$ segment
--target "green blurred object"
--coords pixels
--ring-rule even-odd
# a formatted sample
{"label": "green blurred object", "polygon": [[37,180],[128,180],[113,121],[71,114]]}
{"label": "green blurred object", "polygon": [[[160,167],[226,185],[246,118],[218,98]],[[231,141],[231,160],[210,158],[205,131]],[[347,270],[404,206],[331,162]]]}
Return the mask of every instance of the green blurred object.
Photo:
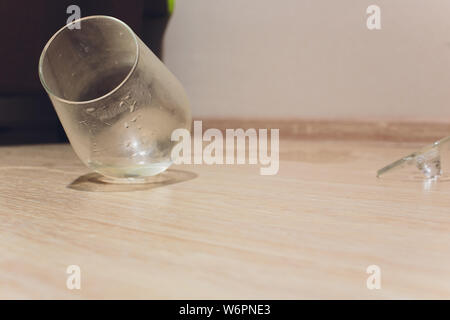
{"label": "green blurred object", "polygon": [[175,4],[175,0],[167,0],[168,13],[171,15],[173,12]]}

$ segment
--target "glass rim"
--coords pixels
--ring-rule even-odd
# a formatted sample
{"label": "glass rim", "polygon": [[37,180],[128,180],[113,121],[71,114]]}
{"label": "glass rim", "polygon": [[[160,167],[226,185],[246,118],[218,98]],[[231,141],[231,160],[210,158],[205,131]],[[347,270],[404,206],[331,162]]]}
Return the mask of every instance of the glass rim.
{"label": "glass rim", "polygon": [[[47,93],[59,101],[63,102],[67,104],[72,104],[76,105],[87,104],[99,101],[106,98],[114,93],[122,87],[128,80],[131,76],[135,70],[138,62],[140,52],[137,37],[132,29],[124,22],[116,18],[111,16],[101,15],[94,15],[81,18],[73,21],[67,24],[62,27],[49,39],[44,47],[40,56],[39,63],[39,75],[40,81]],[[130,70],[121,82],[115,87],[111,90],[105,94],[99,97],[92,99],[84,101],[78,101],[68,100],[61,97],[52,92],[46,83],[43,73],[42,69],[43,61],[45,55],[48,49],[57,36],[66,30],[70,26],[83,21],[90,20],[93,19],[105,19],[113,21],[122,25],[125,29],[129,31],[133,38],[135,45],[136,49],[136,53],[135,58],[133,65]]]}

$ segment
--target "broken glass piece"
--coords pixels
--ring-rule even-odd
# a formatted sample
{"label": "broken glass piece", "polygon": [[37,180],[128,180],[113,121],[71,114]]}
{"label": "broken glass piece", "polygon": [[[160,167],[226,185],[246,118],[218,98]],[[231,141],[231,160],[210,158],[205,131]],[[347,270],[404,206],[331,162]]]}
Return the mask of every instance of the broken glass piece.
{"label": "broken glass piece", "polygon": [[439,177],[443,174],[450,159],[450,136],[449,136],[427,146],[420,150],[402,158],[377,171],[377,178],[384,174],[404,167],[409,165],[413,165],[428,179],[435,179]]}

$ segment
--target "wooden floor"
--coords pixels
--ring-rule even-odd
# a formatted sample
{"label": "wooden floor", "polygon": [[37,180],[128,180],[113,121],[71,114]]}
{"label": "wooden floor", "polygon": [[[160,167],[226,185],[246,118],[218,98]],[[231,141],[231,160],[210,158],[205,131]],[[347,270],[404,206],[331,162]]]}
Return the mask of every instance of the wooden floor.
{"label": "wooden floor", "polygon": [[[79,161],[69,145],[45,145],[0,147],[0,298],[108,298],[193,299],[246,298],[260,299],[341,298],[367,299],[376,298],[450,298],[450,180],[425,184],[417,174],[376,179],[376,169],[424,144],[354,141],[304,140],[281,140],[279,174],[274,176],[259,176],[259,165],[225,166],[190,165],[174,166],[153,184],[132,186],[100,184]],[[68,290],[66,269],[70,264],[81,267],[81,290]],[[368,290],[366,267],[377,264],[381,271],[381,290]]]}

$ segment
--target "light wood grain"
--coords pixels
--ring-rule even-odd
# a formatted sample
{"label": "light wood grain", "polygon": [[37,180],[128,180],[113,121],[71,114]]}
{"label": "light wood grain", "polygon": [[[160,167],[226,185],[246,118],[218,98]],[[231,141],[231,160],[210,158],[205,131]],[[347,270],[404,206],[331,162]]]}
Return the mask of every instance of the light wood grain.
{"label": "light wood grain", "polygon": [[[448,180],[428,186],[415,176],[380,179],[375,178],[375,170],[422,145],[375,142],[282,140],[280,172],[275,176],[259,176],[259,166],[225,166],[189,165],[175,166],[155,184],[131,188],[103,185],[89,180],[89,170],[80,163],[69,145],[51,145],[0,147],[0,298],[178,298],[275,298],[450,298],[450,184]],[[382,273],[382,290],[366,289],[366,267],[374,264],[380,266]],[[81,266],[81,290],[67,290],[66,285],[66,267],[73,264]]]}

